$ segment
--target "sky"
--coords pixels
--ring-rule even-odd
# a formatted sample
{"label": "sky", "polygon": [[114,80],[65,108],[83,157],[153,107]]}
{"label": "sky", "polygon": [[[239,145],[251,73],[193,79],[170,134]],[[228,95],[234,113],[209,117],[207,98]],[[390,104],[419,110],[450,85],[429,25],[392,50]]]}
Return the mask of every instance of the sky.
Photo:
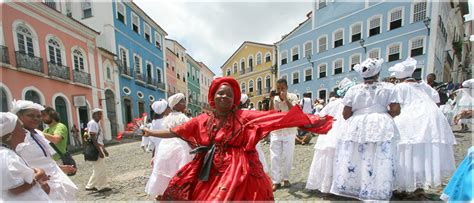
{"label": "sky", "polygon": [[269,44],[273,44],[281,39],[282,36],[287,34],[291,31],[306,19],[306,14],[311,11],[311,1],[290,2],[276,1],[269,2],[260,0],[251,2],[235,1],[218,1],[214,0],[205,2],[193,1],[182,1],[162,0],[158,1],[146,0],[133,0],[142,9],[159,25],[168,33],[167,37],[177,41],[186,48],[187,52],[196,60],[204,63],[217,75],[222,75],[220,68],[226,61],[244,41],[250,41]]}

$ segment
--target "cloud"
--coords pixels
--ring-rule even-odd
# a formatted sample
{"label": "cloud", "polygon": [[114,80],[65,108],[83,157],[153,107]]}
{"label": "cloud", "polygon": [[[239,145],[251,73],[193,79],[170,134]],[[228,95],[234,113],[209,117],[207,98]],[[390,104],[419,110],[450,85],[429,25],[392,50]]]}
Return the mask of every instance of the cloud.
{"label": "cloud", "polygon": [[307,1],[293,2],[270,2],[260,1],[256,2],[222,1],[201,2],[191,1],[161,1],[135,0],[134,2],[138,5],[168,33],[168,38],[175,39],[187,49],[188,54],[198,61],[202,61],[217,75],[222,75],[220,67],[244,41],[253,41],[263,43],[272,44],[280,40],[282,35],[285,35],[306,19],[306,15],[311,9],[311,2]]}

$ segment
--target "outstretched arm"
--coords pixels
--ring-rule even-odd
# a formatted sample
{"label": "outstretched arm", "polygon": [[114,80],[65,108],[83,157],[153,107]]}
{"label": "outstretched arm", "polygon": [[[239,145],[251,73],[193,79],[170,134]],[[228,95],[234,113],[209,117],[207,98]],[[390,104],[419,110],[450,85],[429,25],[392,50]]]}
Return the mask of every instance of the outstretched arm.
{"label": "outstretched arm", "polygon": [[173,138],[178,137],[168,129],[159,130],[155,130],[145,129],[147,128],[143,129],[144,133],[143,136],[145,137],[154,136],[152,137],[167,138]]}

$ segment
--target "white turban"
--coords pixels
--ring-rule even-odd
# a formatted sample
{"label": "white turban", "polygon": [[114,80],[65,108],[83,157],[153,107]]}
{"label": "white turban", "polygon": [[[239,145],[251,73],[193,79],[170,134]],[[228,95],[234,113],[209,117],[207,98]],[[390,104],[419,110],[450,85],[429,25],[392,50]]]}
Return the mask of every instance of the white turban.
{"label": "white turban", "polygon": [[243,104],[248,100],[248,95],[244,94],[241,94],[241,96],[240,103]]}
{"label": "white turban", "polygon": [[474,89],[474,79],[471,79],[467,80],[462,83],[462,87],[465,88],[467,88]]}
{"label": "white turban", "polygon": [[23,100],[14,100],[12,103],[12,107],[11,112],[15,114],[16,114],[20,111],[26,109],[36,109],[40,111],[42,111],[45,109],[42,105],[35,103],[31,101]]}
{"label": "white turban", "polygon": [[338,89],[345,89],[350,86],[353,86],[354,84],[354,82],[348,78],[346,76],[344,79],[340,81],[338,85]]}
{"label": "white turban", "polygon": [[2,137],[12,132],[15,128],[17,123],[18,117],[14,114],[9,112],[5,113],[6,112],[1,112],[0,115],[0,127],[1,135],[0,137]]}
{"label": "white turban", "polygon": [[162,114],[166,109],[168,105],[168,102],[166,100],[160,99],[159,101],[155,101],[152,105],[152,107],[153,111],[157,114]]}
{"label": "white turban", "polygon": [[404,61],[400,63],[398,63],[388,69],[390,72],[394,73],[396,78],[399,79],[410,77],[411,77],[413,73],[415,70],[417,62],[416,60],[410,57]]}
{"label": "white turban", "polygon": [[182,93],[178,93],[168,98],[168,104],[171,109],[173,109],[175,105],[179,103],[182,99],[185,99],[185,95]]}
{"label": "white turban", "polygon": [[360,64],[356,64],[353,69],[362,77],[364,78],[368,78],[377,75],[381,70],[382,65],[384,61],[383,59],[376,59],[368,58]]}

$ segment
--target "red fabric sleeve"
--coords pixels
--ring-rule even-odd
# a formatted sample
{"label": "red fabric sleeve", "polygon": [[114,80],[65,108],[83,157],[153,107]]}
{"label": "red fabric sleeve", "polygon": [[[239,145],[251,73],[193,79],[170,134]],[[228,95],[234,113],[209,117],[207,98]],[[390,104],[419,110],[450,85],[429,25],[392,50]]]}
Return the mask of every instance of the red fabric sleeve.
{"label": "red fabric sleeve", "polygon": [[206,122],[206,118],[204,118],[209,116],[205,114],[201,114],[201,115],[190,120],[189,121],[174,128],[170,129],[170,131],[182,139],[192,144],[197,144],[201,143],[200,135],[201,133],[201,124],[202,126]]}

